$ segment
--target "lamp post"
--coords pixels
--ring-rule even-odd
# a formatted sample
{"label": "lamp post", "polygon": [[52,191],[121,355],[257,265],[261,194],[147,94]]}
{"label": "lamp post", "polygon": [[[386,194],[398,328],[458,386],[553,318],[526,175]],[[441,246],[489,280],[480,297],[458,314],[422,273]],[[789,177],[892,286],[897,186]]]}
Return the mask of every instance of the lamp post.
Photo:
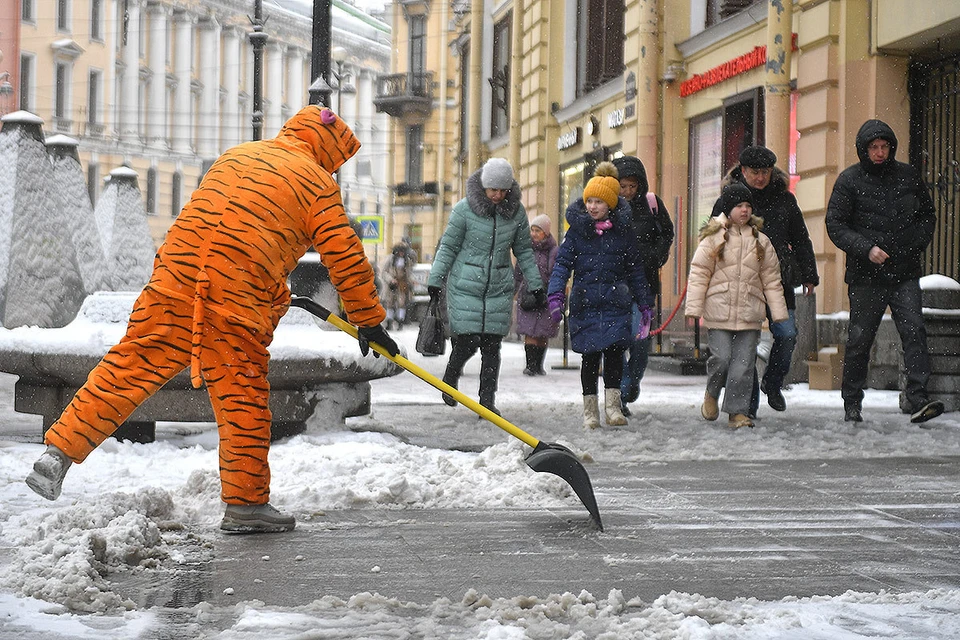
{"label": "lamp post", "polygon": [[356,93],[356,88],[350,82],[351,75],[349,71],[345,72],[343,67],[348,55],[348,51],[343,46],[337,46],[332,49],[330,54],[331,60],[336,64],[336,71],[330,71],[336,81],[337,100],[336,101],[336,111],[339,116],[342,106],[342,94],[352,94]]}

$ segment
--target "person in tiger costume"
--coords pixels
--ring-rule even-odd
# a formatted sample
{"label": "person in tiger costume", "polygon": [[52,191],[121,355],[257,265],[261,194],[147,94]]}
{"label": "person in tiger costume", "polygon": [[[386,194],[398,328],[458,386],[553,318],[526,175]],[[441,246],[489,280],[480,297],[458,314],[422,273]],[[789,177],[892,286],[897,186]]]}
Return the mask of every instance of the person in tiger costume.
{"label": "person in tiger costume", "polygon": [[79,463],[116,430],[138,406],[189,365],[193,387],[206,384],[218,425],[221,498],[226,505],[220,530],[231,533],[292,531],[296,518],[269,505],[270,470],[268,463],[271,421],[267,347],[291,300],[286,278],[310,245],[314,246],[340,296],[347,319],[358,327],[361,353],[366,356],[373,341],[395,356],[400,350],[381,325],[386,315],[375,288],[374,272],[343,208],[339,187],[332,176],[361,146],[349,127],[330,110],[310,104],[288,120],[274,139],[243,143],[228,150],[211,166],[158,249],[152,276],[135,303],[124,338],[103,357],[57,421],[45,432],[46,449],[25,481],[32,490],[51,501],[59,497],[64,477],[72,463]]}

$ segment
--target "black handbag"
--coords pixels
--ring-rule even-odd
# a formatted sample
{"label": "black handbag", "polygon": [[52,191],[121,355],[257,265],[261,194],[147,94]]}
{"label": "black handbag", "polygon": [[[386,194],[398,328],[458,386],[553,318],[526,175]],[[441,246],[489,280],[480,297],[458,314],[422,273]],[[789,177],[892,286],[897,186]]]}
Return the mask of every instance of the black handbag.
{"label": "black handbag", "polygon": [[418,335],[415,348],[418,353],[427,356],[439,356],[445,354],[445,332],[442,319],[440,315],[438,299],[431,299],[424,316],[420,322]]}

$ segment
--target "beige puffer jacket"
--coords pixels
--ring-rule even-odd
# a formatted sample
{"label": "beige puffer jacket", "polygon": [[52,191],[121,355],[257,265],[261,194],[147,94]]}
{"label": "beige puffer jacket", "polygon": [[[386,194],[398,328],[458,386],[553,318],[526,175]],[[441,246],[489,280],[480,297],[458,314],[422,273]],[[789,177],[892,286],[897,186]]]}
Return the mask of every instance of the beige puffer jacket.
{"label": "beige puffer jacket", "polygon": [[[774,322],[786,320],[788,315],[781,282],[779,263],[769,238],[761,233],[762,219],[752,215],[748,224],[741,226],[733,225],[724,214],[711,219],[700,232],[700,243],[692,260],[688,281],[685,313],[686,317],[703,317],[706,328],[733,330],[759,330],[766,317],[765,305],[770,307]],[[763,252],[762,262],[758,255],[758,245]],[[722,257],[716,256],[723,245]]]}

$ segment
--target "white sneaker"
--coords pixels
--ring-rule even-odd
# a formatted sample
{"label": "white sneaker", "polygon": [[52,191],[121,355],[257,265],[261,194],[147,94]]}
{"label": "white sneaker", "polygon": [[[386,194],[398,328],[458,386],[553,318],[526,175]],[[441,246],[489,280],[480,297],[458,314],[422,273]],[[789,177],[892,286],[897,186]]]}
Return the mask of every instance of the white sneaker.
{"label": "white sneaker", "polygon": [[52,501],[57,499],[61,495],[62,482],[72,462],[60,449],[52,445],[48,445],[47,449],[33,465],[33,470],[27,477],[25,482],[33,491],[42,497]]}
{"label": "white sneaker", "polygon": [[221,531],[228,533],[276,533],[294,530],[296,522],[293,516],[279,511],[268,503],[259,505],[245,505],[227,504],[220,527]]}

